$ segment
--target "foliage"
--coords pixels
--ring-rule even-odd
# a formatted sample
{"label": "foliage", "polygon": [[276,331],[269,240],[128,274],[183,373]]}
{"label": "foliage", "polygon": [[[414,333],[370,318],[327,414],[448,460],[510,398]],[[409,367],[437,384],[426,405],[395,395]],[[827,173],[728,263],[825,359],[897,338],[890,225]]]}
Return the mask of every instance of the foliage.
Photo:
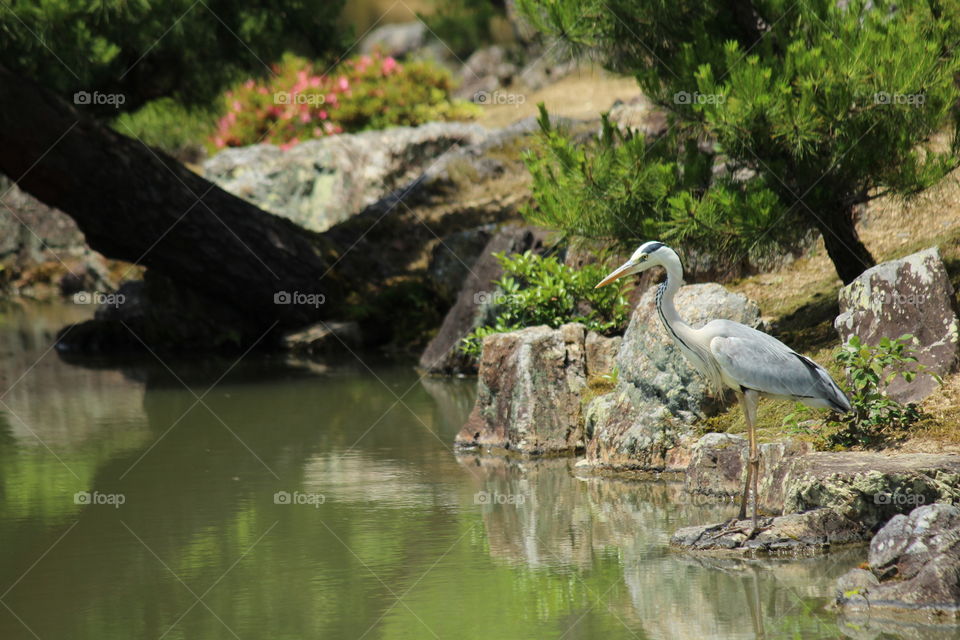
{"label": "foliage", "polygon": [[503,15],[502,4],[488,0],[444,0],[435,2],[433,11],[425,13],[419,16],[433,34],[458,57],[465,58],[478,49],[492,41],[491,22],[495,17]]}
{"label": "foliage", "polygon": [[[940,384],[940,378],[918,362],[910,345],[914,337],[908,333],[896,339],[882,338],[876,346],[865,345],[856,335],[839,349],[834,356],[836,364],[846,370],[850,385],[848,392],[853,409],[851,413],[830,417],[819,435],[828,449],[875,445],[902,434],[924,416],[916,403],[903,404],[887,396],[887,388],[898,376],[911,383],[918,375],[930,375]],[[786,418],[785,423],[793,423],[793,429],[797,430],[797,417],[806,415],[807,409],[799,405],[797,411]]]}
{"label": "foliage", "polygon": [[300,57],[288,55],[274,67],[274,75],[263,80],[249,79],[226,93],[226,114],[219,122],[213,141],[216,147],[241,146],[262,142],[276,143],[287,149],[303,140],[331,134],[400,125],[417,125],[434,120],[469,118],[476,112],[476,106],[450,99],[453,81],[449,72],[430,61],[416,61],[400,64],[394,58],[375,53],[347,59],[329,73]]}
{"label": "foliage", "polygon": [[[820,230],[840,275],[847,280],[872,259],[853,228],[853,207],[885,193],[912,194],[942,177],[958,160],[954,149],[935,152],[927,142],[949,122],[960,92],[954,80],[960,66],[957,54],[959,8],[925,0],[853,0],[843,3],[830,1],[754,0],[736,6],[722,0],[690,0],[668,3],[639,0],[518,0],[518,4],[533,24],[576,48],[602,51],[608,67],[634,75],[646,95],[668,114],[668,133],[656,139],[638,142],[615,154],[604,141],[576,163],[565,167],[552,148],[536,166],[543,172],[552,163],[558,174],[586,186],[569,194],[543,180],[538,186],[538,215],[570,233],[639,235],[633,224],[649,222],[646,212],[626,217],[625,197],[641,201],[653,226],[667,225],[674,237],[717,238],[718,248],[735,241],[735,231],[742,229],[746,237],[763,237],[764,230],[796,237],[812,229]],[[589,196],[606,204],[594,217],[610,219],[583,223],[562,208],[579,209]],[[713,180],[709,171],[715,160],[727,163],[728,172]],[[731,180],[729,170],[741,170],[740,181]]]}
{"label": "foliage", "polygon": [[495,319],[476,329],[463,340],[460,350],[472,356],[479,356],[483,338],[491,334],[511,331],[525,327],[543,325],[555,328],[570,322],[582,322],[588,329],[603,333],[609,333],[623,327],[628,317],[628,306],[622,283],[596,289],[595,285],[606,275],[607,269],[600,263],[586,265],[579,269],[568,268],[554,256],[543,256],[528,251],[522,254],[494,254],[503,267],[503,276],[496,281],[497,292],[491,294],[491,298],[477,301],[493,303]]}
{"label": "foliage", "polygon": [[[321,58],[342,51],[349,35],[336,21],[343,4],[342,0],[261,0],[239,3],[226,0],[168,0],[164,2],[117,0],[79,1],[73,0],[14,0],[0,9],[0,58],[10,70],[33,79],[69,99],[78,91],[124,95],[122,110],[135,110],[150,100],[169,96],[186,103],[209,103],[219,95],[223,86],[252,71],[268,72],[265,62],[277,59],[286,50]],[[111,117],[117,113],[113,106],[91,103],[88,109]]]}
{"label": "foliage", "polygon": [[148,103],[133,113],[121,113],[112,124],[113,128],[121,134],[138,139],[150,146],[158,148],[181,160],[198,162],[203,153],[203,141],[207,139],[217,123],[216,113],[211,107],[197,106],[186,106],[170,98],[163,98]]}
{"label": "foliage", "polygon": [[692,248],[746,252],[752,248],[764,248],[787,238],[785,225],[774,228],[783,211],[775,195],[754,180],[741,186],[728,177],[712,178],[711,159],[692,146],[678,158],[674,153],[675,135],[667,134],[671,142],[646,140],[642,134],[621,130],[604,116],[600,137],[587,147],[552,125],[544,107],[540,105],[541,144],[539,149],[525,153],[524,159],[532,177],[532,192],[536,205],[523,209],[523,215],[534,224],[563,231],[571,241],[580,238],[607,240],[629,249],[650,238],[659,238]]}

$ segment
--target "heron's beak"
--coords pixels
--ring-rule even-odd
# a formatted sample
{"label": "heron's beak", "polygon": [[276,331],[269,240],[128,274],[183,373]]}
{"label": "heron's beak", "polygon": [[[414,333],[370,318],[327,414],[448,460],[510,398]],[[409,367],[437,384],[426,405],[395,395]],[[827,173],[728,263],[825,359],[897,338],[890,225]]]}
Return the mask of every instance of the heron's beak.
{"label": "heron's beak", "polygon": [[607,285],[624,276],[631,274],[634,267],[636,267],[636,263],[632,261],[628,261],[609,274],[594,287],[599,288]]}

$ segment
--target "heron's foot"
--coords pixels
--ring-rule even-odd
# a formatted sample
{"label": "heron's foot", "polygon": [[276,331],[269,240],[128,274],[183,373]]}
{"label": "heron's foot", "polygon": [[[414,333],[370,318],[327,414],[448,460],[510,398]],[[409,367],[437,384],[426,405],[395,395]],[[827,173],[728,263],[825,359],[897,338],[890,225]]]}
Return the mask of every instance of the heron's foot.
{"label": "heron's foot", "polygon": [[749,519],[741,518],[734,518],[719,526],[719,528],[714,531],[711,536],[714,539],[736,534],[741,534],[745,536],[744,542],[752,539],[758,534],[771,528],[772,524],[760,525],[755,525]]}

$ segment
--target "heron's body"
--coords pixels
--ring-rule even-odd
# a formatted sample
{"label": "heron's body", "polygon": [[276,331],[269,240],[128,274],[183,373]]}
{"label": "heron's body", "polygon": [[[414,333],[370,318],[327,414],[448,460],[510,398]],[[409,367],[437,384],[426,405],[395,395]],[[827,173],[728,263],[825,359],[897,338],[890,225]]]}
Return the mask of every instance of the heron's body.
{"label": "heron's body", "polygon": [[748,492],[752,478],[754,499],[753,522],[756,530],[758,456],[754,428],[757,403],[760,397],[784,398],[801,402],[807,406],[842,412],[851,411],[849,400],[826,370],[809,358],[797,353],[775,338],[743,324],[724,319],[712,320],[700,328],[693,328],[682,319],[675,309],[673,299],[683,282],[682,264],[674,250],[659,242],[647,242],[639,248],[626,263],[606,277],[598,286],[602,286],[621,277],[642,271],[653,266],[661,266],[667,271],[667,279],[659,285],[656,297],[657,310],[665,329],[694,368],[700,373],[716,393],[728,388],[735,391],[743,405],[749,433],[751,460],[741,510],[741,519],[745,514]]}

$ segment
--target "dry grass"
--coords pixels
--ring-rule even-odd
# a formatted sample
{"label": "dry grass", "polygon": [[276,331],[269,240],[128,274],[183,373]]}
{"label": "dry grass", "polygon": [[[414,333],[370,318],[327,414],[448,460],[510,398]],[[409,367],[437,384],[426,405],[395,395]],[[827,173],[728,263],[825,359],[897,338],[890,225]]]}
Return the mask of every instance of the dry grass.
{"label": "dry grass", "polygon": [[617,99],[626,101],[641,94],[636,82],[632,77],[615,75],[594,67],[585,67],[537,91],[529,91],[521,87],[511,87],[502,91],[523,97],[523,103],[518,105],[504,104],[493,104],[483,107],[483,111],[476,121],[483,126],[494,128],[507,126],[522,118],[538,115],[537,103],[543,102],[550,114],[580,119],[598,119],[600,113],[608,111]]}

